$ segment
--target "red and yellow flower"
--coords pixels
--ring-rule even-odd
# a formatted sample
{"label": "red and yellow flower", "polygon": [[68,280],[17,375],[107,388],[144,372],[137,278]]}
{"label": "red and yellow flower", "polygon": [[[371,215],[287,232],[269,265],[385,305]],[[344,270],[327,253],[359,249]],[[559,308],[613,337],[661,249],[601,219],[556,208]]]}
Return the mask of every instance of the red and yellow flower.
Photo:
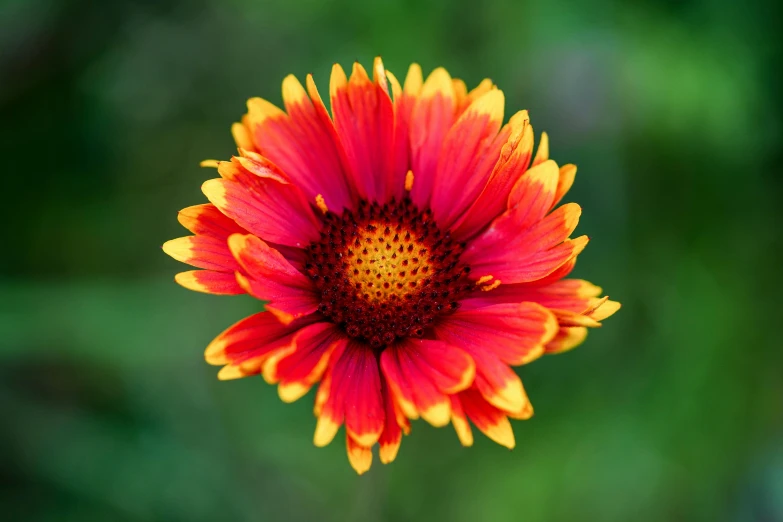
{"label": "red and yellow flower", "polygon": [[371,78],[357,62],[349,79],[339,65],[333,67],[330,85],[331,116],[309,74],[304,87],[293,75],[283,81],[284,110],[259,97],[248,100],[248,113],[231,128],[240,153],[229,161],[206,161],[221,175],[202,184],[208,203],[182,209],[178,221],[194,235],[168,241],[163,248],[171,257],[200,269],[178,273],[175,280],[188,289],[215,294],[248,294],[266,302],[265,310],[240,321],[219,335],[206,349],[206,362],[221,366],[220,380],[259,374],[277,387],[282,401],[296,401],[315,386],[315,445],[327,446],[344,424],[349,461],[359,474],[369,469],[375,443],[382,463],[393,461],[412,420],[420,417],[434,426],[453,425],[463,446],[474,442],[469,422],[491,439],[511,449],[515,442],[509,419],[528,419],[533,411],[520,379],[511,367],[575,347],[585,339],[588,330],[619,309],[619,304],[600,297],[601,289],[583,280],[566,278],[589,238],[572,236],[582,210],[574,202],[557,206],[574,181],[575,165],[558,166],[549,156],[547,135],[543,133],[534,158],[533,133],[526,110],[516,113],[504,124],[504,94],[488,79],[471,91],[439,67],[424,80],[419,65],[412,65],[402,86],[377,58]]}

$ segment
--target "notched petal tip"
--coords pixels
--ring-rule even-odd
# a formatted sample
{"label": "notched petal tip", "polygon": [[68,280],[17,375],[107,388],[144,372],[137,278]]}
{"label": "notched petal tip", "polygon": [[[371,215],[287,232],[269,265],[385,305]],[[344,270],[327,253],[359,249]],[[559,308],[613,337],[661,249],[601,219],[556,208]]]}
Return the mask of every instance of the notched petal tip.
{"label": "notched petal tip", "polygon": [[364,447],[354,442],[348,437],[346,441],[346,446],[349,462],[358,475],[362,475],[370,469],[372,462],[372,450],[368,447]]}

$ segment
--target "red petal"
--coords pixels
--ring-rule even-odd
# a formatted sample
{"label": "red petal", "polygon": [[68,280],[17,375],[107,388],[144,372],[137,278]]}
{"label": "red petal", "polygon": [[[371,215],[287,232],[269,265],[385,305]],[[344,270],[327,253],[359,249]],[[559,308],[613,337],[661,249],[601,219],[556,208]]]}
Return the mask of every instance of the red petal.
{"label": "red petal", "polygon": [[554,315],[544,307],[534,303],[506,303],[487,306],[480,303],[476,306],[469,300],[465,300],[459,310],[445,317],[435,325],[436,336],[451,345],[466,349],[473,353],[484,350],[492,352],[507,364],[517,365],[527,363],[541,355],[544,350],[544,345],[552,339],[558,328]]}
{"label": "red petal", "polygon": [[345,422],[347,434],[361,445],[369,448],[378,440],[384,428],[385,414],[381,394],[381,388],[377,357],[370,348],[355,342],[350,342],[330,372],[329,386],[316,429],[315,444],[321,446],[328,444],[332,439],[340,425]]}
{"label": "red petal", "polygon": [[586,237],[571,240],[567,239],[576,226],[581,210],[577,204],[568,204],[559,208],[542,220],[525,229],[520,229],[520,223],[528,220],[529,213],[514,209],[510,210],[499,218],[483,233],[470,244],[463,255],[462,260],[472,268],[471,274],[477,277],[491,276],[505,284],[533,281],[543,278],[580,253],[588,241]]}
{"label": "red petal", "polygon": [[403,426],[409,429],[409,425],[407,419],[400,415],[399,408],[396,404],[392,393],[388,388],[385,379],[382,379],[382,392],[384,400],[385,410],[385,424],[384,429],[378,441],[379,445],[379,456],[382,463],[387,464],[393,461],[396,457],[401,443],[403,431],[399,423],[400,418],[403,422]]}
{"label": "red petal", "polygon": [[435,171],[445,137],[455,120],[456,101],[452,80],[444,68],[437,68],[432,72],[423,85],[412,112],[410,126],[411,160],[412,169],[415,180],[411,192],[411,199],[421,208],[428,207],[434,184]]}
{"label": "red petal", "polygon": [[[391,195],[399,199],[404,195],[404,182],[408,171],[412,169],[411,157],[410,129],[412,112],[423,83],[421,67],[416,64],[411,64],[405,82],[404,88],[400,89],[398,84],[394,93],[394,119],[395,123],[394,134],[394,166],[391,187]],[[394,87],[396,80],[391,73],[387,73],[392,84]]]}
{"label": "red petal", "polygon": [[232,273],[240,267],[231,254],[225,240],[203,235],[177,238],[166,242],[162,247],[165,253],[177,260],[199,268]]}
{"label": "red petal", "polygon": [[311,317],[286,325],[282,323],[272,314],[265,312],[261,312],[245,318],[228,328],[212,341],[205,351],[205,358],[208,363],[216,365],[229,364],[237,364],[250,360],[263,361],[278,349],[286,349],[293,341],[294,336],[300,329],[314,322],[317,318]]}
{"label": "red petal", "polygon": [[508,411],[517,411],[524,407],[528,400],[521,381],[515,372],[495,354],[485,347],[478,348],[471,346],[463,347],[475,361],[476,371],[474,386],[488,401],[496,407]]}
{"label": "red petal", "polygon": [[231,179],[217,179],[209,180],[203,184],[202,189],[207,198],[224,213],[250,232],[270,242],[301,248],[317,238],[320,225],[309,204],[299,190],[293,185],[281,183],[274,179],[261,177],[240,167],[232,171],[227,167],[222,167],[228,162],[222,162],[221,167],[223,172],[227,172]]}
{"label": "red petal", "polygon": [[476,371],[470,356],[461,350],[438,341],[408,339],[399,344],[387,347],[381,355],[381,365],[384,373],[404,412],[411,418],[416,418],[420,415],[434,426],[445,426],[449,421],[450,411],[447,394],[453,393],[470,385]]}
{"label": "red petal", "polygon": [[246,233],[246,231],[232,220],[223,214],[211,203],[196,205],[181,210],[178,215],[179,222],[188,230],[197,235],[203,235],[226,240],[232,233]]}
{"label": "red petal", "polygon": [[[489,153],[503,121],[504,97],[501,90],[491,90],[472,103],[451,128],[444,141],[437,166],[431,203],[431,207],[436,218],[441,225],[447,227],[453,223],[474,201],[486,184],[491,169],[497,158],[497,153]],[[484,160],[491,156],[491,164],[487,165]],[[418,173],[414,169],[414,177]]]}
{"label": "red petal", "polygon": [[527,169],[532,155],[533,139],[527,111],[521,111],[514,115],[499,136],[504,138],[492,171],[486,185],[468,210],[454,225],[455,236],[461,238],[470,238],[487,225],[507,208],[508,197],[514,185]]}
{"label": "red petal", "polygon": [[461,444],[464,446],[472,446],[473,442],[473,435],[459,397],[462,394],[459,394],[450,396],[452,415],[451,420]]}
{"label": "red petal", "polygon": [[458,395],[466,414],[481,432],[494,441],[510,449],[514,449],[515,443],[513,431],[505,413],[499,409],[493,406],[483,399],[483,397],[474,390],[470,389]]}
{"label": "red petal", "polygon": [[281,321],[286,322],[315,312],[319,304],[319,300],[311,281],[290,264],[283,255],[260,239],[252,235],[234,234],[228,240],[229,247],[247,277],[238,279],[252,296],[269,302],[266,308],[277,315]]}
{"label": "red petal", "polygon": [[295,77],[289,76],[283,81],[283,96],[288,115],[265,100],[253,99],[248,102],[250,130],[257,149],[285,172],[289,179],[299,187],[309,200],[313,200],[320,193],[332,208],[339,211],[351,204],[351,195],[345,171],[344,153],[331,120],[309,75],[307,81],[310,98]]}
{"label": "red petal", "polygon": [[[353,181],[360,195],[371,201],[385,202],[392,192],[394,113],[391,99],[387,91],[385,73],[379,58],[375,60],[375,82],[370,80],[365,70],[356,62],[350,79],[345,85],[341,81],[331,87],[331,97],[335,126],[351,166]],[[340,68],[335,74],[345,76]]]}
{"label": "red petal", "polygon": [[237,283],[234,273],[218,272],[210,270],[195,270],[178,273],[175,277],[175,281],[182,286],[188,289],[205,293],[220,295],[233,295],[244,294],[245,290]]}
{"label": "red petal", "polygon": [[326,369],[330,358],[338,358],[347,343],[347,338],[336,326],[330,323],[316,323],[299,331],[294,340],[295,348],[292,352],[275,361],[270,360],[264,367],[265,376],[269,382],[279,382],[278,393],[285,402],[292,402],[306,393],[310,387],[320,380]]}

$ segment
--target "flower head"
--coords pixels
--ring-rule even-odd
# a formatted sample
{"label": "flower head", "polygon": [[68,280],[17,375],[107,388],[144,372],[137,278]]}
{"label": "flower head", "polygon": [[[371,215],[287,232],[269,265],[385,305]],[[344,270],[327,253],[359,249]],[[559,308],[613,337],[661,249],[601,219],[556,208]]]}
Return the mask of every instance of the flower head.
{"label": "flower head", "polygon": [[473,444],[470,423],[497,443],[512,448],[515,440],[508,418],[527,419],[534,412],[513,366],[526,364],[545,354],[565,351],[583,342],[588,330],[619,309],[619,304],[600,297],[601,289],[585,281],[566,278],[589,239],[572,236],[581,212],[576,203],[557,205],[573,183],[576,167],[550,161],[545,133],[533,158],[533,131],[526,111],[515,113],[504,126],[504,95],[487,79],[469,93],[464,84],[439,67],[424,82],[419,65],[412,65],[402,86],[377,58],[371,78],[357,62],[349,79],[339,65],[333,67],[330,85],[331,116],[308,74],[305,89],[293,75],[283,81],[284,110],[260,98],[248,100],[248,113],[232,129],[240,153],[229,161],[206,161],[221,174],[201,187],[210,203],[182,209],[178,219],[193,235],[168,241],[163,248],[172,257],[201,269],[176,274],[177,282],[189,289],[215,294],[248,294],[266,302],[265,310],[240,321],[219,335],[206,349],[206,362],[222,366],[220,380],[261,374],[286,402],[297,400],[315,386],[315,445],[327,445],[344,424],[349,463],[361,474],[369,468],[376,442],[382,463],[393,461],[412,420],[420,417],[436,427],[452,423],[463,446]]}

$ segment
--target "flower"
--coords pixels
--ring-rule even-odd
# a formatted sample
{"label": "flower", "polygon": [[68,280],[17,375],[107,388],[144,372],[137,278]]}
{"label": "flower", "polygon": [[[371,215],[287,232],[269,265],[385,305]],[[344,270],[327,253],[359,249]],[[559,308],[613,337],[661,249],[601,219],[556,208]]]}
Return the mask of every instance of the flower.
{"label": "flower", "polygon": [[248,294],[266,302],[265,310],[240,321],[219,335],[206,349],[206,362],[222,366],[218,378],[231,379],[259,374],[276,387],[283,402],[297,401],[315,385],[315,445],[327,446],[344,424],[349,462],[359,474],[369,469],[376,442],[382,463],[393,461],[412,420],[420,417],[436,427],[452,423],[463,446],[474,440],[468,420],[493,441],[513,449],[515,439],[508,418],[528,419],[534,411],[513,366],[529,363],[542,355],[570,350],[584,340],[588,330],[619,309],[619,304],[600,297],[601,289],[585,281],[566,278],[588,241],[586,236],[571,238],[581,212],[574,202],[556,206],[572,185],[577,167],[551,161],[545,133],[533,158],[533,132],[526,110],[517,113],[503,126],[504,94],[488,79],[468,93],[465,84],[438,67],[424,81],[420,66],[412,65],[402,86],[376,57],[372,80],[357,62],[349,79],[339,65],[333,67],[330,85],[331,117],[309,74],[304,88],[292,74],[282,82],[285,111],[260,98],[249,99],[247,114],[231,128],[240,153],[229,161],[206,161],[203,165],[216,167],[221,178],[206,181],[201,188],[210,202],[181,210],[178,221],[195,235],[168,241],[162,248],[172,257],[200,269],[177,274],[176,281],[188,289],[215,294]]}

